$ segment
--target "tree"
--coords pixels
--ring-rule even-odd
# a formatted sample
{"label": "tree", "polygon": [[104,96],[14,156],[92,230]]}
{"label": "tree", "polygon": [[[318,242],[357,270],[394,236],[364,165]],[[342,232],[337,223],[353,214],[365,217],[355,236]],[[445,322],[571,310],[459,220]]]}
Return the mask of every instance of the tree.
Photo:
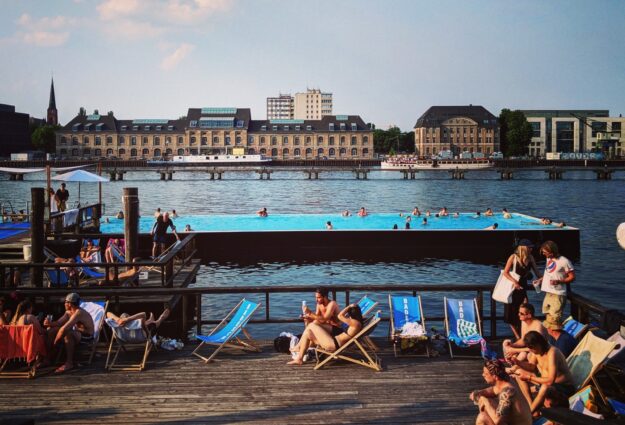
{"label": "tree", "polygon": [[500,114],[499,118],[500,130],[500,137],[501,151],[507,156],[527,155],[533,132],[532,126],[527,120],[524,114],[519,110],[511,111],[508,109],[503,109]]}
{"label": "tree", "polygon": [[54,153],[56,149],[56,137],[55,132],[61,127],[58,125],[45,125],[35,129],[31,136],[31,141],[33,145],[38,149],[43,150],[48,153]]}
{"label": "tree", "polygon": [[409,132],[403,133],[398,127],[394,126],[389,128],[388,130],[384,130],[378,129],[374,130],[374,150],[376,153],[389,154],[393,155],[396,153],[412,153],[415,151],[414,138],[414,132]]}

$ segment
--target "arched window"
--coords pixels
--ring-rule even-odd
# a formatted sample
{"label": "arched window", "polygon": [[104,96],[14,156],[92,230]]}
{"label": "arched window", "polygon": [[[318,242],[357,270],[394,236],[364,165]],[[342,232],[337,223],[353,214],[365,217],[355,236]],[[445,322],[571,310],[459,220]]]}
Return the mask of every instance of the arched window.
{"label": "arched window", "polygon": [[218,145],[219,143],[219,138],[218,136],[214,136],[212,139],[212,142],[213,146]]}
{"label": "arched window", "polygon": [[236,145],[241,145],[242,141],[242,140],[240,136],[236,136],[235,141]]}
{"label": "arched window", "polygon": [[65,136],[62,136],[60,139],[60,143],[64,145],[67,144],[67,140]]}
{"label": "arched window", "polygon": [[208,141],[206,136],[202,136],[201,139],[201,145],[206,146]]}
{"label": "arched window", "polygon": [[113,141],[113,138],[111,136],[107,136],[106,139],[106,144],[108,145],[112,145]]}
{"label": "arched window", "polygon": [[184,149],[181,148],[177,150],[177,155],[181,156],[184,155]]}
{"label": "arched window", "polygon": [[277,138],[276,136],[272,136],[271,139],[271,145],[273,146],[277,145]]}
{"label": "arched window", "polygon": [[283,136],[283,145],[288,145],[289,141],[288,136]]}
{"label": "arched window", "polygon": [[160,137],[156,136],[155,136],[153,140],[154,140],[153,144],[156,146],[160,145]]}
{"label": "arched window", "polygon": [[119,156],[122,156],[126,154],[126,152],[124,148],[120,148],[122,149],[119,149],[118,154],[119,152]]}
{"label": "arched window", "polygon": [[142,137],[142,145],[144,146],[148,145],[148,137]]}
{"label": "arched window", "polygon": [[125,144],[125,140],[124,136],[120,136],[118,139],[118,146],[123,146]]}
{"label": "arched window", "polygon": [[88,136],[84,136],[83,139],[83,144],[87,144],[89,143],[89,139]]}
{"label": "arched window", "polygon": [[168,136],[167,135],[165,144],[167,145],[171,144],[171,138],[172,137]]}
{"label": "arched window", "polygon": [[106,150],[106,155],[108,156],[112,156],[113,154],[113,149],[110,148]]}
{"label": "arched window", "polygon": [[262,155],[266,155],[267,152],[265,148],[261,148],[260,150],[260,154]]}
{"label": "arched window", "polygon": [[79,156],[79,150],[74,148],[73,150],[72,148],[72,156],[77,157]]}
{"label": "arched window", "polygon": [[367,145],[369,140],[368,136],[363,136],[363,145]]}
{"label": "arched window", "polygon": [[261,135],[259,144],[261,145],[265,145],[266,141],[264,136],[262,136]]}
{"label": "arched window", "polygon": [[284,148],[282,151],[282,155],[283,157],[287,157],[289,154],[289,150],[288,148]]}
{"label": "arched window", "polygon": [[130,152],[130,156],[132,157],[136,157],[137,155],[137,150],[136,148],[132,148]]}
{"label": "arched window", "polygon": [[248,148],[248,154],[251,155],[255,155],[256,153],[254,148],[250,148],[249,150]]}
{"label": "arched window", "polygon": [[72,140],[72,145],[78,145],[78,139],[77,137],[73,137]]}
{"label": "arched window", "polygon": [[100,136],[96,136],[95,139],[95,145],[97,146],[101,145],[101,138]]}
{"label": "arched window", "polygon": [[323,156],[324,152],[323,148],[318,148],[317,151],[317,155],[319,156]]}
{"label": "arched window", "polygon": [[97,157],[101,157],[102,155],[102,150],[100,149],[95,149],[94,154]]}
{"label": "arched window", "polygon": [[342,157],[346,156],[346,148],[340,148],[339,152],[339,156]]}
{"label": "arched window", "polygon": [[294,139],[294,145],[298,146],[299,144],[300,146],[300,137],[298,136],[297,135]]}
{"label": "arched window", "polygon": [[312,150],[311,148],[307,148],[305,151],[305,154],[306,158],[311,158],[312,156]]}
{"label": "arched window", "polygon": [[334,136],[329,136],[328,143],[329,146],[333,146],[335,144],[335,140]]}
{"label": "arched window", "polygon": [[364,156],[368,155],[369,151],[369,149],[367,148],[363,148],[362,153],[363,157]]}
{"label": "arched window", "polygon": [[248,144],[247,142],[248,146],[255,144],[254,143],[254,136],[248,136]]}
{"label": "arched window", "polygon": [[346,140],[345,136],[341,136],[340,139],[340,144],[341,146],[345,145]]}
{"label": "arched window", "polygon": [[278,150],[277,148],[273,148],[271,151],[271,156],[273,157],[277,157],[278,155]]}
{"label": "arched window", "polygon": [[184,144],[183,143],[183,137],[178,137],[177,142],[180,145]]}
{"label": "arched window", "polygon": [[197,137],[193,136],[191,137],[190,138],[190,144],[193,145],[196,143],[196,138]]}
{"label": "arched window", "polygon": [[161,157],[162,153],[161,154],[161,149],[158,149],[158,148],[154,150],[154,157]]}
{"label": "arched window", "polygon": [[224,142],[226,146],[232,145],[231,144],[231,137],[228,135],[226,135],[225,138],[225,142]]}
{"label": "arched window", "polygon": [[351,145],[353,146],[357,144],[357,140],[356,136],[351,136]]}
{"label": "arched window", "polygon": [[307,136],[305,140],[305,144],[306,146],[310,146],[312,142],[312,140],[310,136]]}
{"label": "arched window", "polygon": [[317,143],[318,147],[319,145],[323,145],[323,137],[321,136],[320,135],[317,139]]}
{"label": "arched window", "polygon": [[330,148],[329,151],[329,155],[330,157],[334,157],[335,155],[335,150],[334,148]]}
{"label": "arched window", "polygon": [[165,152],[166,157],[167,156],[171,156],[173,152],[172,153],[172,149],[168,148],[167,148]]}
{"label": "arched window", "polygon": [[351,151],[351,156],[353,157],[357,157],[357,148],[352,148]]}
{"label": "arched window", "polygon": [[137,144],[136,136],[131,136],[131,145],[133,145],[133,146]]}
{"label": "arched window", "polygon": [[301,156],[301,152],[299,148],[295,148],[294,151],[294,157],[299,157]]}
{"label": "arched window", "polygon": [[143,149],[142,150],[142,155],[145,156],[149,155],[149,149],[145,148]]}

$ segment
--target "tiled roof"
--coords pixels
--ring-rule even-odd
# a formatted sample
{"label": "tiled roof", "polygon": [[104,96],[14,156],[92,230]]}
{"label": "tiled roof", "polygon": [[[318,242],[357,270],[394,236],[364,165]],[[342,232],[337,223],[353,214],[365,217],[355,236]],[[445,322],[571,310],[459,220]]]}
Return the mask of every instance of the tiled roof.
{"label": "tiled roof", "polygon": [[493,127],[497,125],[498,121],[497,117],[480,105],[470,105],[466,106],[431,106],[417,121],[414,128],[425,127],[434,127],[439,126],[445,121],[452,118],[461,117],[467,117],[477,122],[480,126],[489,127]]}

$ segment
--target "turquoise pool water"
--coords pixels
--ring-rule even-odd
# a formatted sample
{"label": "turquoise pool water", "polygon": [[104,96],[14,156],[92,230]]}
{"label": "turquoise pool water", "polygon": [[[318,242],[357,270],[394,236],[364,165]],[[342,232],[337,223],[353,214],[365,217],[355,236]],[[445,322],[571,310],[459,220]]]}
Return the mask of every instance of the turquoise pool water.
{"label": "turquoise pool water", "polygon": [[[351,230],[391,230],[395,224],[401,229],[405,229],[406,215],[386,213],[369,214],[365,217],[354,216],[344,217],[339,214],[271,214],[267,217],[259,217],[255,215],[197,215],[181,216],[173,220],[178,231],[182,232],[188,223],[193,231],[209,232],[246,231],[285,231],[314,230],[327,231],[326,224],[330,220],[334,231]],[[483,229],[497,223],[500,230],[522,230],[547,228],[554,229],[558,227],[542,225],[538,218],[516,213],[512,213],[512,218],[505,220],[500,213],[489,217],[482,215],[478,218],[475,213],[460,213],[458,217],[453,216],[437,217],[433,215],[427,218],[427,224],[423,224],[424,215],[418,216],[410,216],[410,226],[412,230],[472,230]],[[100,229],[104,233],[123,233],[123,220],[109,217],[109,223],[103,222]],[[149,233],[153,225],[155,219],[151,216],[140,218],[140,233]]]}

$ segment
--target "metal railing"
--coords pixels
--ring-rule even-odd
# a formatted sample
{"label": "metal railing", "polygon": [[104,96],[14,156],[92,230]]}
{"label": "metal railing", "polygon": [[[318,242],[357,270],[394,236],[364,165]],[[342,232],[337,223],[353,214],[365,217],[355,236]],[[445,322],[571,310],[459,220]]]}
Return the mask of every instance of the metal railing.
{"label": "metal railing", "polygon": [[102,216],[103,204],[96,203],[79,207],[75,223],[65,226],[64,219],[68,211],[54,213],[50,214],[50,222],[47,231],[48,234],[52,234],[66,232],[71,232],[80,233],[84,230],[98,228],[99,226],[99,221]]}

